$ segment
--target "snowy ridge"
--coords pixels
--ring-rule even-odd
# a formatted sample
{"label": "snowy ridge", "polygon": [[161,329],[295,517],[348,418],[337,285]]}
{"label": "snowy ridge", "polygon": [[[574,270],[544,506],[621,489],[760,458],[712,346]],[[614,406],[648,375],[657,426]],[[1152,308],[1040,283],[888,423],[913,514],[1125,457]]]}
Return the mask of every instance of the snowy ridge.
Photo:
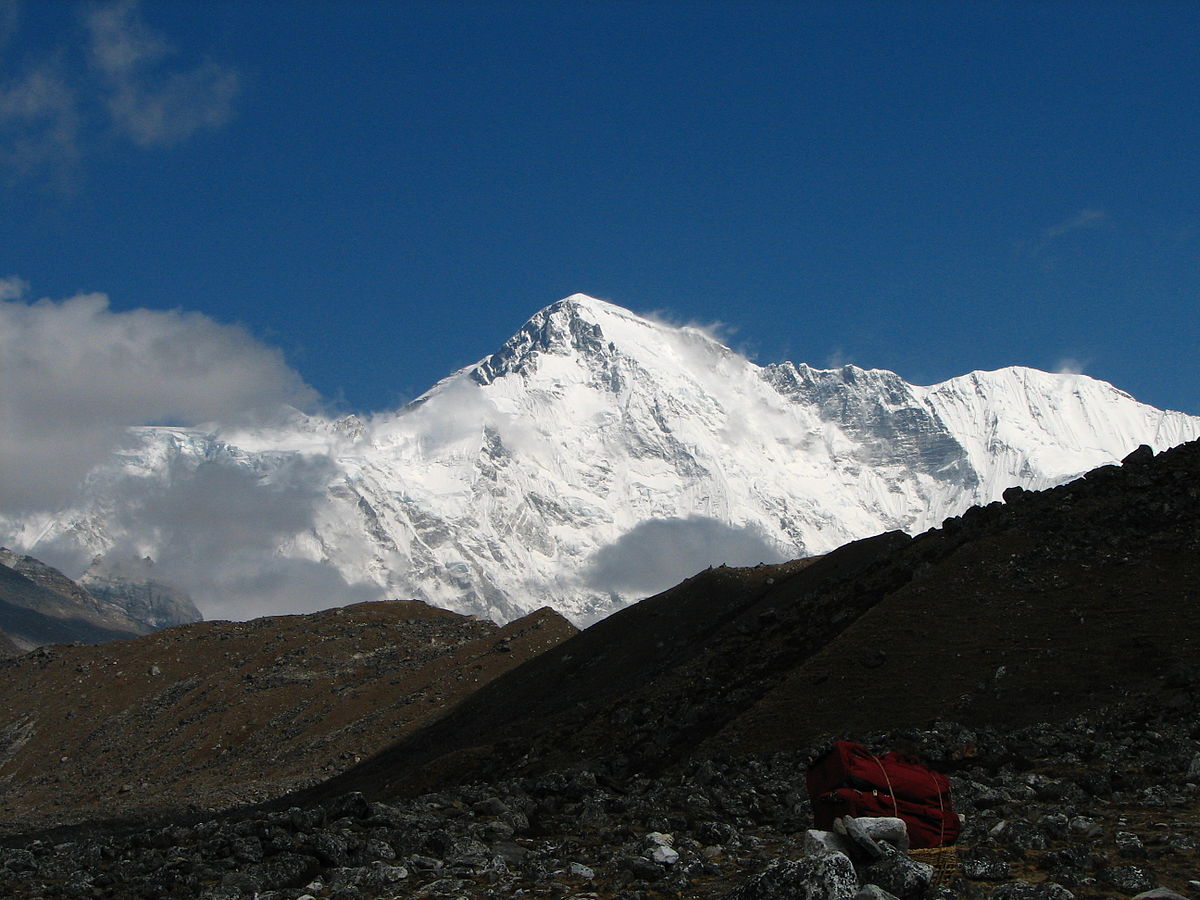
{"label": "snowy ridge", "polygon": [[[405,408],[366,420],[294,416],[251,430],[136,428],[130,449],[91,476],[85,504],[50,517],[9,523],[30,553],[42,542],[73,543],[93,555],[121,546],[158,560],[170,535],[122,512],[131,484],[161,491],[207,462],[229,467],[270,488],[303,487],[311,516],[293,531],[282,514],[271,552],[278,561],[335,566],[347,583],[505,622],[547,604],[584,625],[713,563],[743,564],[826,552],[848,541],[890,529],[921,531],[972,505],[996,499],[1007,486],[1046,487],[1123,456],[1143,442],[1160,449],[1200,436],[1200,418],[1150,408],[1102,381],[1019,368],[973,373],[931,387],[910,386],[894,373],[848,366],[827,371],[789,362],[760,368],[696,328],[669,327],[584,295],[574,295],[541,310],[493,355],[446,378]],[[205,592],[191,589],[203,609]]]}

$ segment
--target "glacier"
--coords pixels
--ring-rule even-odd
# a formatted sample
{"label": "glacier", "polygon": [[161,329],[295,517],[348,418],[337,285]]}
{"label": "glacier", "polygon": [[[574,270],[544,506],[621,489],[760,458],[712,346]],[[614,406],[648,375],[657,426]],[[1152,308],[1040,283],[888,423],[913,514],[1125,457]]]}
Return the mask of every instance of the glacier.
{"label": "glacier", "polygon": [[[321,417],[290,410],[269,425],[131,428],[128,445],[89,475],[81,500],[68,509],[0,521],[24,553],[69,545],[90,558],[120,551],[157,559],[179,556],[180,533],[142,515],[129,498],[166,497],[175,481],[214,467],[237,474],[231,483],[275,491],[281,507],[263,529],[213,544],[211,555],[237,555],[237,540],[263,545],[241,565],[331,567],[340,576],[321,596],[328,607],[370,596],[414,598],[451,610],[505,622],[550,605],[580,625],[589,624],[710,564],[750,564],[824,553],[846,542],[888,530],[920,532],[1018,485],[1031,490],[1058,484],[1147,444],[1158,450],[1200,437],[1200,417],[1152,408],[1099,379],[1016,367],[967,374],[930,387],[909,384],[893,372],[847,366],[828,370],[787,362],[760,367],[699,328],[669,325],[578,293],[540,310],[494,354],[447,377],[401,409],[369,416]],[[257,609],[251,597],[220,597],[185,583],[206,615],[247,617]],[[303,510],[284,505],[284,496],[299,483],[304,492]]]}

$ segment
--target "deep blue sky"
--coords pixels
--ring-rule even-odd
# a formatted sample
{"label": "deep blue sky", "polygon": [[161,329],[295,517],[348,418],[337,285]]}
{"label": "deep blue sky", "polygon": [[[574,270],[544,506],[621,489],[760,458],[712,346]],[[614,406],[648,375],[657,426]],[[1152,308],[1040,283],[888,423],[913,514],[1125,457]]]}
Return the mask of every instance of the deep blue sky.
{"label": "deep blue sky", "polygon": [[31,285],[19,302],[104,291],[115,310],[179,308],[238,323],[277,348],[323,397],[356,411],[392,407],[494,349],[537,309],[577,290],[677,320],[731,325],[731,343],[763,363],[782,360],[888,368],[919,384],[1006,364],[1080,368],[1156,405],[1200,413],[1195,361],[1200,351],[1200,3],[1180,3],[698,3],[324,3],[2,4],[0,8],[0,273]]}

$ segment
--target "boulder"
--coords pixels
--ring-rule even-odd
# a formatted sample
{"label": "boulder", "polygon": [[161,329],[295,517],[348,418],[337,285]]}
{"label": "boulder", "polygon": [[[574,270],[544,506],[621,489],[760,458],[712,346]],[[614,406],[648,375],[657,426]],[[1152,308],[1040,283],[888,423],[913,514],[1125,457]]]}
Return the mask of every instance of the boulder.
{"label": "boulder", "polygon": [[797,861],[778,860],[765,870],[725,895],[723,900],[854,900],[859,884],[853,865],[845,854],[835,852],[820,856],[808,857]]}

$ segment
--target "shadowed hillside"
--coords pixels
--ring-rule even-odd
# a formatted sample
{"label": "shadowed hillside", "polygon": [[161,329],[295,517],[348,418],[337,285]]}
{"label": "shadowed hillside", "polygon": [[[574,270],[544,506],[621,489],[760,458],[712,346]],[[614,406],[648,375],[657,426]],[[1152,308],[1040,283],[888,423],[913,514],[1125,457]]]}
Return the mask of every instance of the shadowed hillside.
{"label": "shadowed hillside", "polygon": [[834,733],[921,725],[939,717],[1003,727],[1069,717],[1138,694],[1177,693],[1194,678],[1200,625],[1200,445],[1192,444],[1155,456],[1145,449],[1068,485],[1044,492],[1007,491],[1005,502],[974,510],[914,539],[893,533],[848,545],[812,563],[710,570],[599,623],[477,693],[453,713],[323,787],[313,797],[355,789],[380,798],[507,773],[534,773],[575,764],[623,775],[656,772],[692,757],[794,749]]}

